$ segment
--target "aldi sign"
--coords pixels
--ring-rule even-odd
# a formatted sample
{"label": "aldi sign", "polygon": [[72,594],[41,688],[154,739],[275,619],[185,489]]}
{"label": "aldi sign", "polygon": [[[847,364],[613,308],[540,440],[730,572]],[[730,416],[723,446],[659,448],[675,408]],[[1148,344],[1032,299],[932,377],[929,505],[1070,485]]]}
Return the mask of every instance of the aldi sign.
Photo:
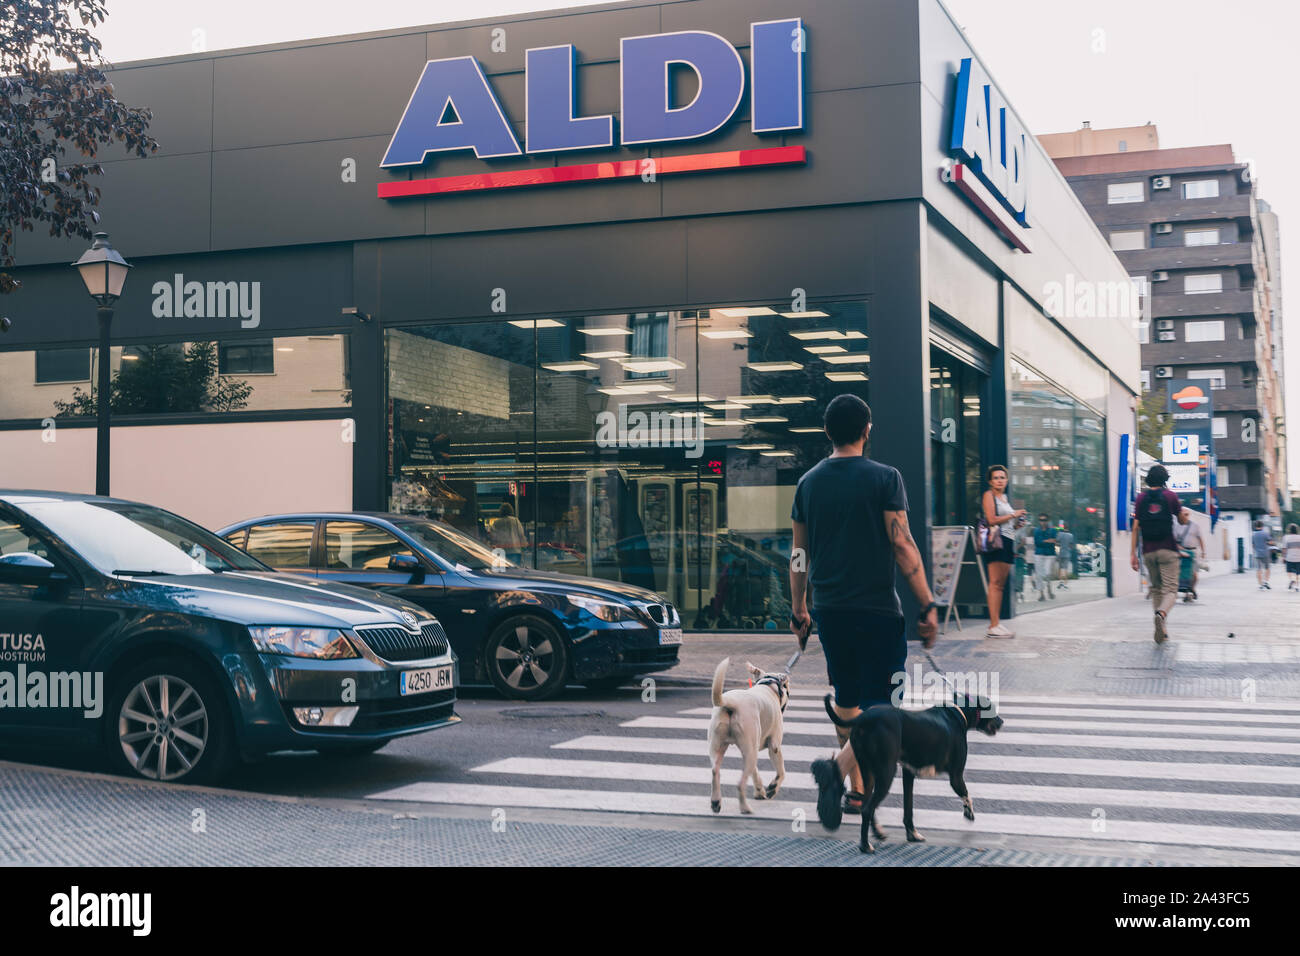
{"label": "aldi sign", "polygon": [[[480,160],[686,141],[708,137],[725,127],[734,117],[747,91],[745,64],[737,48],[720,35],[705,31],[682,31],[620,39],[620,122],[611,115],[576,115],[580,77],[578,55],[571,43],[530,49],[525,54],[525,131],[522,145],[479,61],[473,55],[428,61],[425,65],[380,164],[387,169],[419,167],[440,153],[472,151]],[[749,86],[752,130],[759,134],[793,132],[804,128],[804,32],[801,17],[751,23]],[[381,197],[619,177],[645,172],[633,161],[626,170],[614,163],[527,170],[518,177],[496,173],[494,182],[479,177],[446,177],[440,188],[404,189],[410,181],[381,184]],[[804,162],[803,147],[779,147],[660,159],[657,173]],[[693,72],[698,91],[690,103],[673,104],[674,74],[685,69]]]}

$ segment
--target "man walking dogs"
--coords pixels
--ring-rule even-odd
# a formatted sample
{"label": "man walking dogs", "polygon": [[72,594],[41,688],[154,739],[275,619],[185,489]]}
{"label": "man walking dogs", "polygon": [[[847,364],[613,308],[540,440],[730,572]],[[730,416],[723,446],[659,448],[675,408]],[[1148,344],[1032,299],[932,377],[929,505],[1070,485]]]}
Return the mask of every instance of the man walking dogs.
{"label": "man walking dogs", "polygon": [[[824,419],[825,431],[835,449],[832,454],[808,471],[797,484],[792,510],[793,546],[790,574],[792,601],[792,629],[803,644],[810,622],[806,595],[810,581],[813,595],[812,617],[817,623],[829,680],[835,691],[835,714],[848,721],[870,705],[890,703],[894,675],[904,672],[906,659],[905,624],[895,586],[895,567],[900,569],[921,608],[917,629],[927,648],[932,647],[937,637],[937,613],[920,554],[908,526],[906,495],[899,470],[864,457],[863,450],[871,428],[871,411],[865,402],[853,395],[839,395],[828,404]],[[838,828],[844,812],[861,813],[864,785],[844,727],[836,730],[842,748],[833,760],[816,760],[811,767],[819,788],[818,815],[825,828]],[[850,776],[854,792],[845,796],[844,777]]]}
{"label": "man walking dogs", "polygon": [[1174,534],[1174,520],[1181,508],[1181,503],[1175,494],[1165,488],[1169,473],[1163,465],[1155,464],[1146,476],[1147,490],[1138,498],[1134,508],[1131,553],[1131,567],[1136,571],[1140,570],[1137,548],[1141,537],[1142,561],[1147,571],[1154,610],[1154,640],[1159,645],[1167,640],[1167,613],[1177,601],[1180,553]]}

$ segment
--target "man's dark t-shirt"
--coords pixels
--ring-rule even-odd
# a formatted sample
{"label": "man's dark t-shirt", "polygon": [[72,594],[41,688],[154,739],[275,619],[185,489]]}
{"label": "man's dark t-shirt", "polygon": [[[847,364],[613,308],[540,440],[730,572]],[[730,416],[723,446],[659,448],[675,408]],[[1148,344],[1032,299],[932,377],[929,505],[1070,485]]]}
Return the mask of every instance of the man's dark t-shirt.
{"label": "man's dark t-shirt", "polygon": [[884,511],[907,511],[907,498],[899,470],[862,456],[826,458],[803,475],[796,488],[791,518],[807,526],[809,553],[809,575],[815,608],[867,611],[885,616],[902,617],[901,607],[895,588],[895,558],[884,521]]}

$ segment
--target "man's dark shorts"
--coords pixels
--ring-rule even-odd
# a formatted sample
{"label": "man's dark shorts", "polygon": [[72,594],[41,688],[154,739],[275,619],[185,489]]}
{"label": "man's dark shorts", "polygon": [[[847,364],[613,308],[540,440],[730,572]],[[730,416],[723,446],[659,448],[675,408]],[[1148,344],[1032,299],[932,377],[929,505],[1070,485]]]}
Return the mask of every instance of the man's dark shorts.
{"label": "man's dark shorts", "polygon": [[904,671],[907,653],[904,618],[857,610],[813,608],[812,615],[818,626],[818,633],[825,657],[829,681],[835,690],[835,701],[841,707],[867,707],[890,702],[895,685],[891,678]]}

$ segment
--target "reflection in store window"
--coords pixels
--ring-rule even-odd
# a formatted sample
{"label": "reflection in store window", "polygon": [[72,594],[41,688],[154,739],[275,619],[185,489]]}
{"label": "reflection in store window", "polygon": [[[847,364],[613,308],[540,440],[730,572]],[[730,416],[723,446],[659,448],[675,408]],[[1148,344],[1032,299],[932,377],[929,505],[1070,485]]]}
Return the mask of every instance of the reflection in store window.
{"label": "reflection in store window", "polygon": [[[507,508],[523,529],[516,547],[504,547],[509,558],[524,566],[619,581],[651,589],[679,607],[688,627],[784,629],[789,615],[790,508],[797,479],[830,450],[820,424],[827,401],[847,391],[868,399],[869,363],[866,302],[815,305],[797,314],[778,304],[559,318],[522,329],[500,321],[395,329],[387,331],[390,510],[434,517],[488,544]],[[686,447],[685,438],[702,435],[702,447]]]}

